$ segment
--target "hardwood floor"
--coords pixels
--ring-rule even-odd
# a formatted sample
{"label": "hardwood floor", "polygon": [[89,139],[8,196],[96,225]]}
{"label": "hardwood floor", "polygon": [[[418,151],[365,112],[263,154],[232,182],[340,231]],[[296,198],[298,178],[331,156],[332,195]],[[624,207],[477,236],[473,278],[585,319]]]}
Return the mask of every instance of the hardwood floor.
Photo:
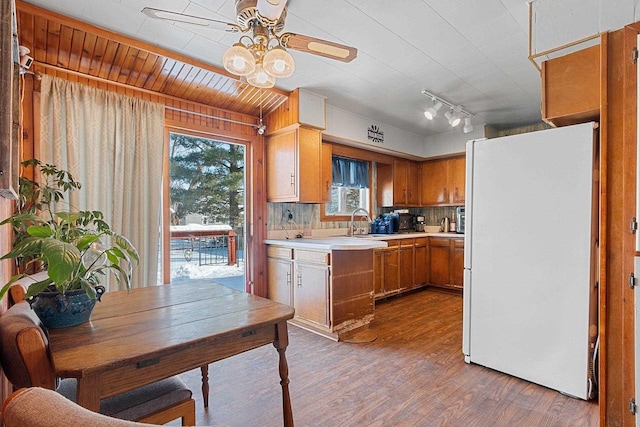
{"label": "hardwood floor", "polygon": [[[290,343],[287,353],[291,383],[290,387],[294,418],[297,426],[597,426],[599,414],[597,402],[587,402],[565,396],[555,391],[476,365],[465,363],[461,352],[462,318],[462,297],[432,290],[425,290],[384,302],[376,306],[374,327],[378,332],[377,341],[364,344],[337,343],[293,326],[289,327]],[[183,378],[194,391],[198,425],[251,426],[282,426],[281,392],[277,364],[277,354],[273,346],[266,346],[210,365],[210,408],[205,411],[202,404],[199,369],[184,374]]]}

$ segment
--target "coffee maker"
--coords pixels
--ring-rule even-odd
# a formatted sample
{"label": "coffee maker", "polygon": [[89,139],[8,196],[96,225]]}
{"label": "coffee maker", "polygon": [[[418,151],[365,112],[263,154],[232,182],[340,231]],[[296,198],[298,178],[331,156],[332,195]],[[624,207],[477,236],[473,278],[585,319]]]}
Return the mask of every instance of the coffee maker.
{"label": "coffee maker", "polygon": [[424,232],[425,230],[425,217],[421,215],[417,215],[416,218],[416,231],[419,232]]}

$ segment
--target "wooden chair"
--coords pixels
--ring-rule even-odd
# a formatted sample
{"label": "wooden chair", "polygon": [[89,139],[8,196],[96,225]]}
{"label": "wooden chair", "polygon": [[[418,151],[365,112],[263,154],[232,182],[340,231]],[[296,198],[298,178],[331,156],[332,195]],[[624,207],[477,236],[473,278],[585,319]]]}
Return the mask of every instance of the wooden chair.
{"label": "wooden chair", "polygon": [[150,425],[137,422],[128,421],[110,417],[87,410],[52,390],[38,387],[22,388],[13,393],[5,400],[0,414],[2,423],[6,427],[60,427],[81,426],[104,427],[141,427]]}
{"label": "wooden chair", "polygon": [[[57,391],[71,400],[75,400],[76,390],[76,379],[58,380],[55,376],[48,353],[48,339],[37,318],[26,302],[22,301],[15,304],[0,317],[0,363],[7,377],[16,388],[39,387]],[[100,413],[111,417],[154,424],[163,424],[178,418],[182,418],[182,425],[195,425],[195,402],[192,398],[192,392],[178,377],[174,376],[125,393],[101,400]]]}
{"label": "wooden chair", "polygon": [[[46,279],[46,272],[40,272],[30,276],[27,276],[14,284],[10,287],[9,292],[10,302],[14,304],[25,300],[26,288],[32,283]],[[201,366],[202,384],[202,391],[204,408],[208,408],[209,387],[208,370],[208,365]]]}

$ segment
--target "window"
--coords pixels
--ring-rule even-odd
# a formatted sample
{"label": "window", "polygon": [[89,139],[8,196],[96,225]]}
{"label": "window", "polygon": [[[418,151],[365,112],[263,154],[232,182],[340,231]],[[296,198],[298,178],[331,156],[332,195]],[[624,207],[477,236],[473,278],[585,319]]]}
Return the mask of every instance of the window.
{"label": "window", "polygon": [[325,205],[325,216],[330,217],[345,216],[349,216],[354,209],[361,207],[368,211],[370,210],[369,171],[370,166],[369,162],[334,156],[332,158],[332,179],[331,202]]}

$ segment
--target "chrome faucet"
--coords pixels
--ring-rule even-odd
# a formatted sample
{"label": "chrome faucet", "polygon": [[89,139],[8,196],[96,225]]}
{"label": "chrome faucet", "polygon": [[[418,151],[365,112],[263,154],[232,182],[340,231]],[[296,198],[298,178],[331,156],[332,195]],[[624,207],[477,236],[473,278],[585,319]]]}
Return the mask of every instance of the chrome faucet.
{"label": "chrome faucet", "polygon": [[[361,212],[365,214],[360,216],[362,217],[366,217],[369,223],[371,223],[371,219],[369,214],[367,210],[363,208],[359,207],[361,208],[356,208],[351,214],[351,216],[349,226],[347,233],[348,236],[354,236],[354,230],[358,231],[356,230],[358,229],[354,229],[354,222],[355,214],[359,212]],[[355,233],[356,234],[363,234],[361,233]]]}

